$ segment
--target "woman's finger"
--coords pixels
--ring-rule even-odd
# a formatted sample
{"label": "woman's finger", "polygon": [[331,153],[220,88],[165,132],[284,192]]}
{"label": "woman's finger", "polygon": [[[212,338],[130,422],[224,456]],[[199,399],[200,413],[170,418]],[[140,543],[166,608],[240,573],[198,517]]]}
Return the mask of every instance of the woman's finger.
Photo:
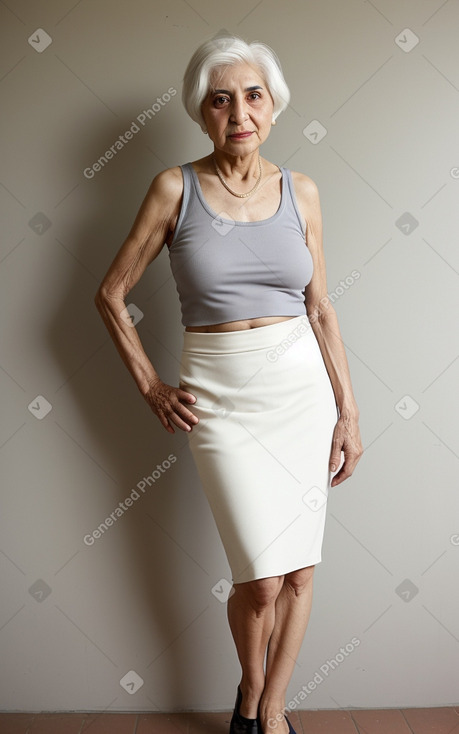
{"label": "woman's finger", "polygon": [[332,443],[332,447],[329,464],[330,471],[335,472],[339,465],[341,460],[341,451],[344,455],[344,461],[340,469],[331,482],[331,486],[335,486],[351,476],[363,452],[358,426],[346,425],[338,420],[334,432]]}
{"label": "woman's finger", "polygon": [[184,399],[187,403],[192,403],[196,402],[195,396],[179,388],[173,387],[158,380],[152,386],[150,392],[145,396],[150,406],[159,419],[161,423],[168,432],[175,433],[172,423],[183,430],[189,432],[194,424],[198,423],[198,419],[183,403]]}

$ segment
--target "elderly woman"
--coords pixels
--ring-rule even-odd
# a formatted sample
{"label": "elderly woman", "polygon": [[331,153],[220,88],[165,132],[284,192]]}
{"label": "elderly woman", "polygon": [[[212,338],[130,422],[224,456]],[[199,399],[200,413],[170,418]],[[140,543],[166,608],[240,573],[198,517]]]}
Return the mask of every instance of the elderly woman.
{"label": "elderly woman", "polygon": [[[153,180],[127,238],[99,287],[95,302],[119,352],[163,429],[173,434],[176,428],[188,432],[189,446],[218,529],[231,570],[233,586],[227,604],[228,619],[242,670],[230,727],[231,734],[291,733],[294,729],[285,713],[286,690],[303,640],[311,608],[314,566],[320,563],[328,490],[350,477],[362,453],[357,407],[335,312],[327,296],[320,202],[317,186],[308,176],[277,165],[260,156],[260,149],[290,97],[277,55],[262,42],[248,43],[234,36],[219,35],[199,46],[185,71],[182,98],[187,112],[209,138],[214,150],[207,156],[160,172]],[[179,388],[162,381],[146,354],[135,328],[123,318],[124,299],[166,243],[181,304],[183,335]]]}

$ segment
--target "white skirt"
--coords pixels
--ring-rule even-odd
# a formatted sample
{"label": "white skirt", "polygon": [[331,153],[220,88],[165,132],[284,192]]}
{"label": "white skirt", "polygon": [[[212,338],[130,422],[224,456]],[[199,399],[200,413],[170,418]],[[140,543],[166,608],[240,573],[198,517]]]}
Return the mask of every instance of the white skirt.
{"label": "white skirt", "polygon": [[185,404],[200,420],[187,435],[192,455],[219,532],[231,570],[233,584],[278,575],[320,563],[329,487],[332,476],[329,467],[333,430],[339,415],[332,387],[317,340],[306,315],[265,326],[236,331],[201,333],[184,331],[180,373],[180,387],[196,396],[195,404]]}

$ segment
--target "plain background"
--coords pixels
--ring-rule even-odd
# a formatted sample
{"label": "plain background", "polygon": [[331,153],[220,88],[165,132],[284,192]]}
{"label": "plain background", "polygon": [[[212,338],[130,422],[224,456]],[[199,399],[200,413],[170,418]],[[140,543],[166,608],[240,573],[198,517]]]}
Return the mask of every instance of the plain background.
{"label": "plain background", "polygon": [[[180,100],[182,74],[195,47],[221,29],[269,44],[279,56],[293,97],[261,151],[265,158],[313,177],[321,196],[329,291],[334,298],[358,404],[365,453],[353,477],[331,492],[321,565],[317,566],[312,617],[289,689],[289,697],[307,689],[301,708],[434,706],[457,703],[459,510],[458,503],[458,375],[457,302],[459,263],[457,208],[459,185],[458,116],[459,110],[458,3],[449,1],[345,0],[215,3],[210,0],[44,1],[9,0],[0,4],[2,121],[1,360],[2,421],[0,438],[1,504],[0,708],[4,710],[231,710],[241,672],[227,622],[223,590],[231,574],[183,433],[167,434],[142,398],[109,337],[92,301],[98,285],[128,232],[152,178],[161,170],[209,154],[209,140],[187,116]],[[136,326],[148,354],[163,380],[177,385],[182,335],[178,297],[165,248],[127,299],[145,314]],[[154,470],[159,477],[91,547],[83,541]],[[83,174],[154,103],[157,111],[91,180]],[[177,460],[163,473],[156,469],[172,452]],[[155,102],[171,87],[178,92],[162,105]],[[44,30],[52,42],[42,51]]]}

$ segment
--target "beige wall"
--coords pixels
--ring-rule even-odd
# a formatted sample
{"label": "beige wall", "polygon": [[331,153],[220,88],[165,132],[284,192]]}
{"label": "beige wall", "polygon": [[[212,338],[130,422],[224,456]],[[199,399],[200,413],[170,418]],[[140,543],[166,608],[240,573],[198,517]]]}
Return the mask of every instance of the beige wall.
{"label": "beige wall", "polygon": [[[182,74],[194,47],[221,28],[270,44],[280,57],[293,97],[262,150],[268,159],[312,176],[321,191],[329,289],[335,300],[359,407],[365,453],[353,478],[331,492],[322,563],[317,569],[311,623],[288,691],[291,697],[303,690],[302,708],[430,706],[457,703],[458,624],[457,567],[459,551],[457,298],[459,269],[457,211],[459,184],[457,125],[459,108],[458,3],[423,1],[217,2],[206,1],[11,1],[0,4],[2,125],[1,358],[2,422],[0,432],[1,507],[0,708],[6,710],[128,710],[232,709],[240,671],[226,619],[226,605],[213,588],[231,575],[183,433],[167,434],[147,406],[118,355],[92,302],[97,285],[124,239],[155,173],[207,154],[210,142],[186,115],[180,100]],[[137,328],[151,360],[164,380],[177,385],[182,335],[179,302],[164,250],[128,298],[145,314]],[[146,489],[92,546],[83,541],[143,481]],[[92,179],[83,173],[130,127],[133,136]],[[303,131],[317,119],[327,132],[319,142],[312,142]],[[152,119],[140,117],[160,98]],[[52,42],[44,49],[44,30]],[[150,487],[144,478],[156,471]]]}

